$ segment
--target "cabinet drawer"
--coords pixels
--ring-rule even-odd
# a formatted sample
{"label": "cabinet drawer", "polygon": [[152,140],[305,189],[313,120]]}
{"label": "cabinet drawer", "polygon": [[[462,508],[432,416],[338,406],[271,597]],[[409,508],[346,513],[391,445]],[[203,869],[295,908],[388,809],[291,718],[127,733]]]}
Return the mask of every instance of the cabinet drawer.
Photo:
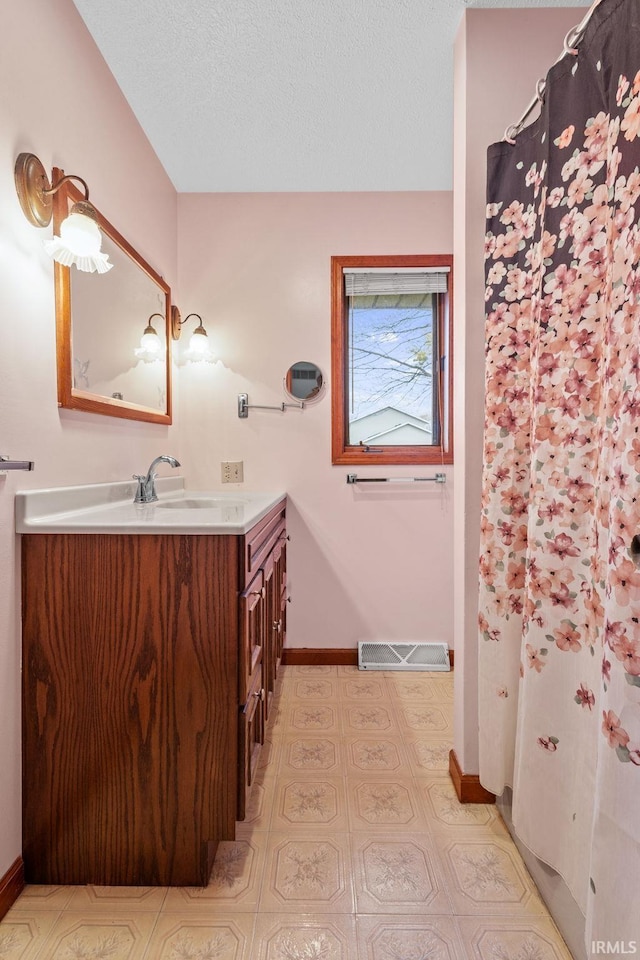
{"label": "cabinet drawer", "polygon": [[268,514],[246,535],[244,545],[244,562],[243,579],[244,585],[248,584],[265,559],[279,540],[286,536],[286,503],[284,499]]}

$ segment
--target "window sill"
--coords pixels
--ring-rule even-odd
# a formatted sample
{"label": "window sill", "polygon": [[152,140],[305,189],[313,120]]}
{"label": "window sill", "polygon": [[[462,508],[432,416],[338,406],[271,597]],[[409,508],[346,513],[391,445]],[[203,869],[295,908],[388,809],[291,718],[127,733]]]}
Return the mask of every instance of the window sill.
{"label": "window sill", "polygon": [[336,465],[360,466],[365,465],[449,465],[453,464],[453,456],[451,452],[444,453],[438,448],[428,449],[423,451],[413,450],[401,452],[396,448],[373,448],[368,452],[357,447],[345,449],[333,454],[332,463]]}

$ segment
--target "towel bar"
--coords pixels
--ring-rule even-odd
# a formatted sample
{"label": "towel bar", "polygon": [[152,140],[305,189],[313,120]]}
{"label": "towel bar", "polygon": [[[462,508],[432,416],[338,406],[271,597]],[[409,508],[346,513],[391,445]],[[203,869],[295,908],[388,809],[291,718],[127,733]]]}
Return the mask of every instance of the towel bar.
{"label": "towel bar", "polygon": [[442,473],[437,473],[432,477],[388,477],[384,478],[366,477],[360,477],[356,474],[347,474],[346,480],[347,484],[370,483],[404,483],[427,482],[446,483],[446,474]]}
{"label": "towel bar", "polygon": [[17,461],[11,460],[6,456],[0,454],[0,473],[7,471],[18,471],[22,470],[27,471],[34,471],[34,461]]}

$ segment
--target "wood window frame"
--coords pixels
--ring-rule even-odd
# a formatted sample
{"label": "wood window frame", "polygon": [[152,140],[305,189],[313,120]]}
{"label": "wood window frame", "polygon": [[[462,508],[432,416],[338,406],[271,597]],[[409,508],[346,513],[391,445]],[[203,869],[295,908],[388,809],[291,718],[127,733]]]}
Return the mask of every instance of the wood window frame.
{"label": "wood window frame", "polygon": [[[349,465],[378,464],[453,464],[453,255],[396,255],[392,256],[332,256],[331,261],[331,275],[332,329],[331,338],[332,360],[332,463]],[[349,320],[348,299],[345,292],[344,268],[437,267],[448,268],[448,290],[446,296],[446,319],[442,308],[438,310],[437,324],[438,364],[446,356],[446,370],[440,380],[439,404],[444,424],[438,444],[428,445],[376,445],[376,449],[368,451],[360,445],[348,445],[348,346]]]}

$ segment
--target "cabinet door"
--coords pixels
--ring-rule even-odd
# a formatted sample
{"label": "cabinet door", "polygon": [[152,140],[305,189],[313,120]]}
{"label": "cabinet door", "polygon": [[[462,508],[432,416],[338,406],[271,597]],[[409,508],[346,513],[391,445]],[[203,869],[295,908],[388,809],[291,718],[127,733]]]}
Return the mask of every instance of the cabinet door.
{"label": "cabinet door", "polygon": [[287,590],[286,564],[287,544],[286,531],[283,531],[280,539],[274,551],[274,594],[275,598],[274,609],[275,614],[274,621],[274,666],[276,676],[280,665],[286,634]]}
{"label": "cabinet door", "polygon": [[246,815],[249,793],[254,782],[261,748],[264,742],[265,722],[265,693],[261,665],[259,665],[246,702],[240,713],[239,739],[239,759],[238,820],[244,820]]}
{"label": "cabinet door", "polygon": [[263,564],[265,592],[265,646],[263,658],[263,676],[265,691],[265,720],[268,720],[270,709],[275,687],[276,665],[276,636],[277,622],[279,615],[279,600],[276,590],[276,573],[273,554],[272,552]]}
{"label": "cabinet door", "polygon": [[244,704],[248,697],[250,686],[258,664],[262,661],[265,644],[266,620],[266,591],[264,583],[264,573],[261,569],[240,597],[240,623],[241,627],[240,644],[239,699],[240,704]]}

